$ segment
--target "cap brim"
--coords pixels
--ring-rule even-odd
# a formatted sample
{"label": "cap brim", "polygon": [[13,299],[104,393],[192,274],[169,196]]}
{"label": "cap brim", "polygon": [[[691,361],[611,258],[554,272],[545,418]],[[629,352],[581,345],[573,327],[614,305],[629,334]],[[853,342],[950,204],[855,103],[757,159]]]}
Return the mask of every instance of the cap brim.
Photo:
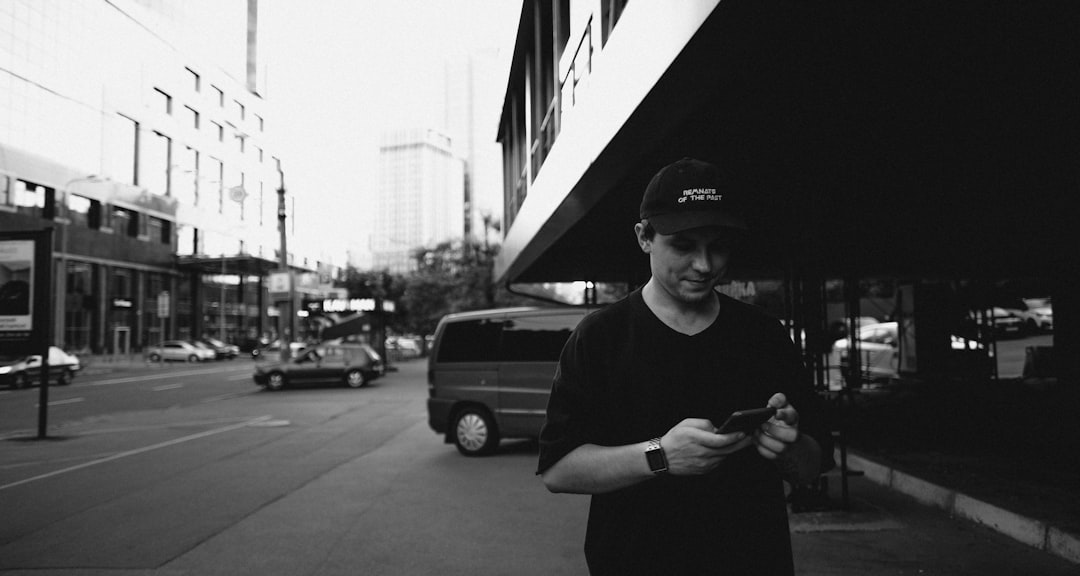
{"label": "cap brim", "polygon": [[656,231],[661,234],[668,235],[696,228],[716,226],[741,230],[747,230],[745,223],[738,217],[722,212],[711,210],[709,211],[691,211],[676,213],[652,215],[648,220]]}

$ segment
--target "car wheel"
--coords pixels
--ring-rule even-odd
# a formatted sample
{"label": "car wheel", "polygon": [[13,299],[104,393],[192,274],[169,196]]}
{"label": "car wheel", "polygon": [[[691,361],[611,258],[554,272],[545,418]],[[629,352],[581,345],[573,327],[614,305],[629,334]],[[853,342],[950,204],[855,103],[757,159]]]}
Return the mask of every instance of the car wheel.
{"label": "car wheel", "polygon": [[58,380],[58,385],[65,386],[69,385],[72,380],[73,374],[71,370],[65,370],[60,373]]}
{"label": "car wheel", "polygon": [[192,354],[188,356],[187,361],[190,363],[194,363],[199,361],[198,355]]}
{"label": "car wheel", "polygon": [[16,389],[20,389],[28,387],[28,379],[25,373],[18,373],[14,375],[12,387]]}
{"label": "car wheel", "polygon": [[267,390],[276,391],[280,390],[285,386],[286,382],[285,375],[280,372],[273,372],[268,375],[266,387]]}
{"label": "car wheel", "polygon": [[149,360],[152,362],[159,362],[161,359],[161,355],[156,353],[151,353],[149,356]]}
{"label": "car wheel", "polygon": [[481,456],[493,453],[498,446],[499,434],[494,421],[487,411],[479,408],[469,407],[457,413],[453,428],[454,432],[453,439],[458,450],[465,456]]}
{"label": "car wheel", "polygon": [[368,380],[361,370],[355,369],[347,372],[345,376],[345,384],[351,388],[358,388],[366,386],[368,382]]}

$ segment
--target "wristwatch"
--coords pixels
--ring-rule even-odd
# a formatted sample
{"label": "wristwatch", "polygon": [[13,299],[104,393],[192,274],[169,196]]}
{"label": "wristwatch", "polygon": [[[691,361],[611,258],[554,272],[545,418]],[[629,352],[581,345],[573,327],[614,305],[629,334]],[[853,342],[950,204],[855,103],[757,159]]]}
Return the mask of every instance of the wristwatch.
{"label": "wristwatch", "polygon": [[660,437],[649,440],[645,452],[646,459],[650,469],[655,474],[665,474],[668,470],[668,464],[665,453],[661,444]]}

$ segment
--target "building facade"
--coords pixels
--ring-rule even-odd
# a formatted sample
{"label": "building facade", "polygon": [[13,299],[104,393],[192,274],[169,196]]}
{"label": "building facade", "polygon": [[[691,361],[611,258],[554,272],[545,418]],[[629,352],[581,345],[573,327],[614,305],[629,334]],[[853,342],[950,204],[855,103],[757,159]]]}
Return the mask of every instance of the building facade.
{"label": "building facade", "polygon": [[449,241],[460,241],[464,238],[465,214],[464,162],[452,152],[450,138],[438,131],[429,129],[409,129],[386,132],[381,139],[379,153],[379,180],[376,204],[376,217],[370,237],[373,268],[403,274],[417,269],[412,254],[414,249]]}
{"label": "building facade", "polygon": [[[262,93],[257,0],[210,1],[124,0],[69,3],[11,0],[0,3],[0,230],[29,230],[54,227],[54,341],[66,348],[95,353],[131,353],[166,337],[192,338],[208,335],[236,341],[275,331],[274,307],[264,279],[279,265],[278,192],[283,175],[269,136],[273,127]],[[310,262],[303,272],[328,272],[321,262]]]}
{"label": "building facade", "polygon": [[784,314],[807,329],[809,354],[823,345],[825,279],[841,279],[853,289],[845,297],[850,318],[858,318],[858,280],[886,277],[910,288],[898,293],[915,294],[899,307],[918,328],[919,371],[943,369],[950,337],[943,319],[950,306],[985,311],[1008,281],[1054,287],[1055,347],[1071,359],[1080,348],[1080,300],[1071,288],[1079,276],[1076,230],[1065,215],[1076,187],[1077,121],[1073,112],[1080,89],[1073,15],[1059,6],[1041,6],[1020,18],[990,1],[960,7],[813,3],[700,1],[677,4],[616,0],[524,0],[499,126],[504,168],[504,240],[495,264],[496,281],[515,283],[575,281],[642,283],[648,279],[648,263],[631,237],[642,192],[657,169],[686,155],[714,162],[724,169],[752,230],[728,273],[736,279],[783,279],[786,287]]}

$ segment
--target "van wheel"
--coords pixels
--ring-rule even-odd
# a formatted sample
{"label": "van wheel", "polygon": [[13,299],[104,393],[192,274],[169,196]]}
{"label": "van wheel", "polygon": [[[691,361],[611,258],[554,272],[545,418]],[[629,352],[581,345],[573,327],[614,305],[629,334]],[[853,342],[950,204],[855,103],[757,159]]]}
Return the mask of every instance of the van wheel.
{"label": "van wheel", "polygon": [[285,376],[280,372],[273,372],[268,375],[266,389],[272,391],[277,391],[282,389],[285,385]]}
{"label": "van wheel", "polygon": [[466,456],[481,456],[493,453],[499,444],[499,434],[493,418],[484,410],[477,408],[465,408],[456,415],[454,426],[454,442],[459,452]]}
{"label": "van wheel", "polygon": [[345,384],[351,388],[359,388],[367,385],[367,380],[361,370],[354,369],[347,372],[345,376]]}

